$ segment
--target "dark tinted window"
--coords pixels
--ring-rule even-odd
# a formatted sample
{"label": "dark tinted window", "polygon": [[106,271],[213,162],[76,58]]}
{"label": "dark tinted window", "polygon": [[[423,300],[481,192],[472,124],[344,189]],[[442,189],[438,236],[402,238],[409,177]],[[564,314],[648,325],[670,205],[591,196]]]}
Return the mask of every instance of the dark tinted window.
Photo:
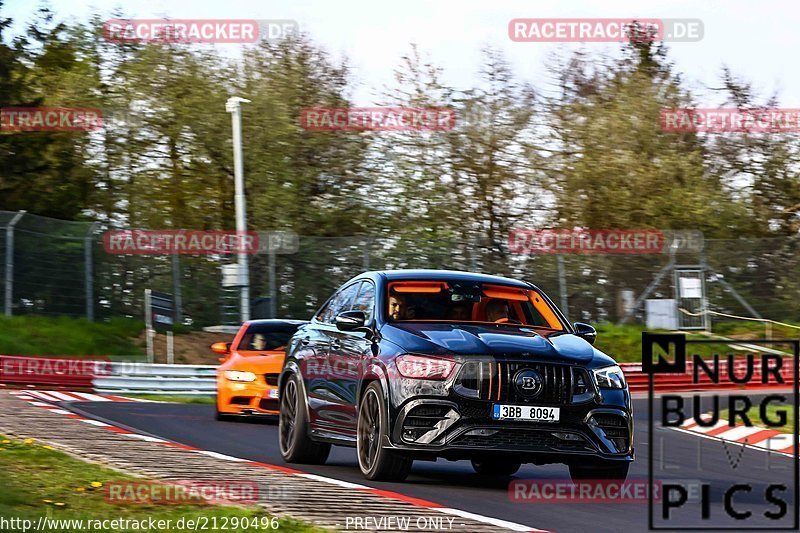
{"label": "dark tinted window", "polygon": [[241,351],[266,351],[282,349],[286,347],[290,338],[296,331],[298,326],[292,326],[282,325],[278,326],[270,324],[254,324],[249,326],[237,349]]}
{"label": "dark tinted window", "polygon": [[372,320],[375,296],[375,288],[373,284],[368,281],[361,282],[361,287],[357,296],[352,306],[352,310],[363,311],[367,318],[366,320],[368,324]]}
{"label": "dark tinted window", "polygon": [[333,323],[336,315],[343,311],[350,310],[353,301],[357,293],[360,283],[355,283],[346,287],[335,294],[329,302],[316,316],[317,320],[326,323]]}

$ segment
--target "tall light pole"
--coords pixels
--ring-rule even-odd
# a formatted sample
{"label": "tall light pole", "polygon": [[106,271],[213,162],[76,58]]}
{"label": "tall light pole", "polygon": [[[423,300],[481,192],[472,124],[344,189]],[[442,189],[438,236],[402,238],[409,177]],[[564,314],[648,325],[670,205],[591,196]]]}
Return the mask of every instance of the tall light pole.
{"label": "tall light pole", "polygon": [[[243,162],[241,138],[241,120],[240,103],[250,103],[250,100],[238,97],[230,97],[226,103],[226,111],[232,114],[232,133],[234,162],[236,231],[241,238],[247,230],[245,196],[243,170]],[[246,253],[240,249],[238,256],[238,265],[240,281],[240,313],[242,322],[249,320],[250,316],[250,309],[248,261]]]}

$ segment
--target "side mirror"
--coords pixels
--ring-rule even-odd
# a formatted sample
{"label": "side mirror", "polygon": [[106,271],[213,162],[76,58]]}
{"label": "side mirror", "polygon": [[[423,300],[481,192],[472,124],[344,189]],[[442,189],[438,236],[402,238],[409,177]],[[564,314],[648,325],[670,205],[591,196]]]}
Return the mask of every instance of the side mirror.
{"label": "side mirror", "polygon": [[594,344],[597,336],[597,332],[595,328],[589,324],[578,322],[574,323],[575,334],[585,340],[591,344]]}
{"label": "side mirror", "polygon": [[221,342],[211,345],[211,350],[216,353],[224,355],[228,355],[230,353],[230,349],[231,343],[224,343]]}
{"label": "side mirror", "polygon": [[366,314],[362,311],[348,311],[340,313],[336,316],[335,321],[336,327],[341,331],[354,331],[365,327],[366,321]]}

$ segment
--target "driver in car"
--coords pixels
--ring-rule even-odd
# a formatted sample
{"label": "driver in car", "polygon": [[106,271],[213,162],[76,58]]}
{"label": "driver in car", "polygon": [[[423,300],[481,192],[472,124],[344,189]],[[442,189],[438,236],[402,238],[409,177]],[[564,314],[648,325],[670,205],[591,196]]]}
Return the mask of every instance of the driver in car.
{"label": "driver in car", "polygon": [[510,312],[507,300],[495,299],[489,302],[486,306],[486,318],[488,322],[505,323],[510,321]]}
{"label": "driver in car", "polygon": [[404,297],[397,294],[392,294],[389,299],[389,317],[393,320],[402,320],[406,319],[406,303]]}
{"label": "driver in car", "polygon": [[265,349],[267,344],[266,339],[263,334],[256,333],[253,338],[251,345],[252,345],[252,349],[256,351],[260,351]]}

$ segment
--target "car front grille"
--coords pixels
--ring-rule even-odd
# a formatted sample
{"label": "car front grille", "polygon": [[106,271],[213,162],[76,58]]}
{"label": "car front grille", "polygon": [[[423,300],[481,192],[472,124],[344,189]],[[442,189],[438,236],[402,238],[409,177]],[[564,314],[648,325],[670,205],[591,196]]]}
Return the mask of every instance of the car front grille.
{"label": "car front grille", "polygon": [[[589,375],[584,369],[567,365],[546,363],[497,361],[478,360],[465,363],[462,368],[456,381],[455,391],[462,396],[478,399],[499,402],[533,402],[539,405],[560,405],[572,403],[575,397],[586,394],[589,389]],[[515,387],[514,380],[517,372],[528,369],[535,370],[542,376],[543,386],[541,393],[534,398],[525,398]]]}
{"label": "car front grille", "polygon": [[571,451],[576,452],[594,450],[588,440],[577,434],[571,434],[574,440],[567,440],[560,438],[548,431],[506,428],[502,429],[487,429],[482,432],[474,430],[458,436],[449,443],[454,446],[493,449],[535,451]]}

